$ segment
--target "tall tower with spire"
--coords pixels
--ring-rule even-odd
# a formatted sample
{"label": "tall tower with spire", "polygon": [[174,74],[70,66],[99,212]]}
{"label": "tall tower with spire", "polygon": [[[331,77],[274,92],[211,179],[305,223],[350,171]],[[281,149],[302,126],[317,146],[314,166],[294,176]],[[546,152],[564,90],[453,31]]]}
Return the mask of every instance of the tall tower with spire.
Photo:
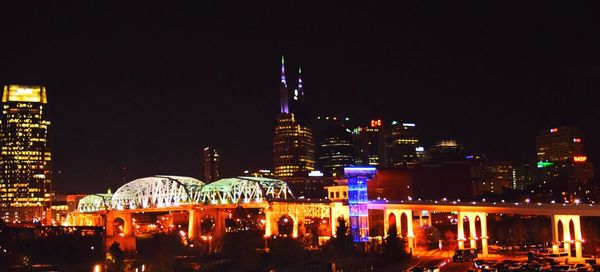
{"label": "tall tower with spire", "polygon": [[289,113],[289,103],[288,99],[289,95],[286,79],[285,72],[285,60],[283,54],[281,57],[281,72],[280,93],[280,113]]}
{"label": "tall tower with spire", "polygon": [[274,169],[274,173],[276,178],[284,179],[296,176],[302,176],[315,169],[315,144],[314,146],[312,131],[298,120],[296,116],[298,102],[302,101],[303,93],[302,80],[300,75],[301,69],[299,71],[298,88],[294,89],[293,100],[289,101],[289,91],[285,75],[285,61],[282,55],[281,62],[280,103],[280,112],[277,116],[277,123],[275,127],[275,133],[273,141]]}

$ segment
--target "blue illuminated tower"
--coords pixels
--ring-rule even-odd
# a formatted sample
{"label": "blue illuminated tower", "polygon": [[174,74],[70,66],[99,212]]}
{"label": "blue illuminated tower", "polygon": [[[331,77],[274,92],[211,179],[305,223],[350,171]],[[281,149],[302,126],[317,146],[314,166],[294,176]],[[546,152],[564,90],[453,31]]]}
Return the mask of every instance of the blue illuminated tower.
{"label": "blue illuminated tower", "polygon": [[376,169],[375,167],[347,167],[343,169],[348,179],[348,199],[350,223],[350,229],[354,242],[367,242],[369,237],[368,230],[369,229],[368,222],[368,209],[367,204],[368,200],[367,189],[367,182],[375,175]]}

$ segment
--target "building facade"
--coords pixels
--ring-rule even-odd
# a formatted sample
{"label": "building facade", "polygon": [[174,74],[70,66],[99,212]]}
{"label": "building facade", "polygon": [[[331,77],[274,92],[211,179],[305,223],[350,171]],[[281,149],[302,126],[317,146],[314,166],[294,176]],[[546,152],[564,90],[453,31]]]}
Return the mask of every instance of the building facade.
{"label": "building facade", "polygon": [[555,178],[572,182],[582,183],[586,183],[594,176],[592,163],[585,151],[583,133],[575,127],[569,126],[541,130],[536,139],[536,153],[539,164],[543,165],[558,166],[560,167],[542,167],[546,174],[545,176],[551,179]]}
{"label": "building facade", "polygon": [[413,123],[401,122],[393,121],[391,125],[390,134],[390,138],[387,157],[388,161],[388,166],[393,167],[409,167],[415,164],[418,159],[419,141],[417,136],[416,125]]}
{"label": "building facade", "polygon": [[446,140],[442,140],[437,143],[433,146],[431,146],[427,151],[428,155],[428,160],[435,162],[458,161],[463,161],[467,158],[464,153],[464,147],[455,140],[448,139]]}
{"label": "building facade", "polygon": [[317,122],[320,126],[318,136],[317,161],[318,169],[322,171],[325,177],[340,177],[344,175],[344,167],[349,166],[354,164],[354,144],[351,132],[344,125],[340,118],[334,117],[318,117]]}
{"label": "building facade", "polygon": [[358,126],[352,130],[354,136],[355,152],[355,161],[356,165],[370,165],[380,167],[402,168],[413,167],[424,156],[424,149],[420,144],[418,137],[415,123],[395,121],[387,122],[380,119],[374,119],[369,122],[367,126]]}
{"label": "building facade", "polygon": [[220,157],[218,149],[210,146],[204,148],[203,152],[204,172],[204,182],[209,183],[220,179]]}
{"label": "building facade", "polygon": [[485,167],[483,188],[481,189],[485,192],[497,194],[502,193],[506,189],[513,188],[514,184],[513,177],[513,172],[514,168],[512,162],[501,161],[489,162]]}
{"label": "building facade", "polygon": [[327,187],[337,185],[333,177],[315,176],[308,176],[304,177],[294,177],[286,178],[286,182],[290,189],[294,192],[294,196],[301,199],[323,199],[327,198]]}
{"label": "building facade", "polygon": [[376,120],[371,120],[369,126],[359,126],[353,130],[356,155],[355,154],[356,165],[368,165],[382,167],[387,167],[387,146],[386,142],[387,138],[387,131],[382,120],[378,119]]}
{"label": "building facade", "polygon": [[20,223],[30,223],[43,222],[50,217],[52,186],[52,172],[51,167],[52,155],[49,140],[49,131],[50,122],[47,117],[47,103],[46,88],[42,86],[9,85],[4,87],[2,100],[3,110],[0,120],[0,208],[2,212],[2,218],[5,222]]}
{"label": "building facade", "polygon": [[[315,170],[315,146],[314,144],[312,130],[299,122],[296,118],[294,113],[290,111],[289,102],[289,92],[285,75],[285,63],[282,56],[281,68],[280,97],[280,112],[277,117],[273,142],[274,174],[276,178],[283,179],[291,177],[295,175],[305,175],[309,172]],[[300,99],[295,94],[293,99]],[[299,83],[299,89],[301,89],[301,80]]]}
{"label": "building facade", "polygon": [[548,161],[553,162],[569,160],[576,156],[585,156],[584,147],[584,143],[581,131],[574,127],[567,126],[565,127],[553,128],[540,131],[536,139],[536,148],[538,161]]}

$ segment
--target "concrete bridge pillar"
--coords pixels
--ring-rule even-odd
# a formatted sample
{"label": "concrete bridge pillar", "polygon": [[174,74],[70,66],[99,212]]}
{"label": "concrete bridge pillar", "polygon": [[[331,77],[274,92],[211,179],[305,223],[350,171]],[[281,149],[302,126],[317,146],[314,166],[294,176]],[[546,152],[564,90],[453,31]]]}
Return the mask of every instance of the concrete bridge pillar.
{"label": "concrete bridge pillar", "polygon": [[[561,224],[563,229],[562,240],[565,250],[571,258],[571,247],[573,243],[575,246],[575,259],[583,259],[582,250],[582,244],[583,240],[582,235],[580,219],[580,216],[576,215],[554,215],[552,219],[553,240],[556,246],[554,251],[558,251],[558,246],[561,242],[560,237],[561,237],[558,228],[559,223]],[[571,237],[571,221],[573,226],[573,232],[575,237]]]}
{"label": "concrete bridge pillar", "polygon": [[194,240],[198,238],[200,233],[200,223],[201,217],[200,212],[192,208],[187,212],[189,213],[188,220],[189,218],[188,225],[188,239],[190,240]]}
{"label": "concrete bridge pillar", "polygon": [[458,248],[460,249],[464,249],[465,236],[464,231],[464,217],[461,212],[458,212],[457,225],[458,228],[457,233]]}
{"label": "concrete bridge pillar", "polygon": [[[465,249],[465,242],[467,238],[464,232],[464,218],[466,217],[469,222],[469,227],[470,237],[468,237],[469,241],[470,241],[469,246],[472,248],[477,248],[477,240],[481,238],[482,242],[482,246],[481,251],[483,257],[487,257],[489,253],[488,247],[487,224],[487,214],[484,212],[463,212],[459,211],[457,216],[458,222],[458,229],[457,233],[458,239],[458,249]],[[477,217],[480,221],[481,229],[480,237],[477,237],[476,224]]]}
{"label": "concrete bridge pillar", "polygon": [[271,236],[272,234],[272,222],[271,224],[272,216],[272,212],[266,209],[264,210],[265,216],[265,231],[264,236],[267,237]]}
{"label": "concrete bridge pillar", "polygon": [[475,222],[474,218],[469,218],[469,222],[470,236],[469,241],[470,239],[470,247],[473,248],[477,248],[477,244],[476,242],[477,238],[476,233],[476,229]]}
{"label": "concrete bridge pillar", "polygon": [[412,254],[415,244],[415,239],[413,225],[413,214],[412,210],[407,210],[403,212],[406,213],[407,219],[407,235],[409,248],[409,252],[411,252]]}
{"label": "concrete bridge pillar", "polygon": [[482,253],[483,257],[487,257],[489,253],[488,248],[488,238],[489,238],[487,234],[487,217],[485,213],[483,213],[483,216],[480,216],[481,224],[481,229],[482,249]]}
{"label": "concrete bridge pillar", "polygon": [[299,234],[299,227],[300,221],[297,213],[293,214],[289,214],[289,215],[292,219],[293,223],[292,236],[293,238],[297,238]]}
{"label": "concrete bridge pillar", "polygon": [[575,239],[575,245],[576,257],[577,259],[581,259],[583,258],[582,249],[582,245],[583,241],[581,228],[580,217],[576,216],[574,221],[575,231],[574,229]]}
{"label": "concrete bridge pillar", "polygon": [[384,216],[384,227],[383,229],[384,233],[383,238],[386,238],[388,236],[389,226],[389,214],[386,209],[383,210]]}
{"label": "concrete bridge pillar", "polygon": [[565,251],[568,253],[569,258],[572,257],[571,254],[571,242],[570,231],[570,227],[568,221],[567,222],[567,226],[564,226],[563,224],[563,238]]}
{"label": "concrete bridge pillar", "polygon": [[214,221],[214,225],[211,231],[206,236],[210,236],[213,241],[220,241],[219,239],[223,238],[225,231],[225,221],[229,213],[226,210],[218,208],[211,208],[197,209],[191,208],[193,209],[188,210],[189,215],[188,228],[188,239],[193,240],[198,240],[203,236],[201,227],[203,219],[212,218]]}
{"label": "concrete bridge pillar", "polygon": [[553,243],[552,249],[553,253],[558,253],[558,249],[560,245],[560,240],[559,238],[557,226],[558,226],[557,217],[555,216],[551,216],[552,230],[552,245]]}

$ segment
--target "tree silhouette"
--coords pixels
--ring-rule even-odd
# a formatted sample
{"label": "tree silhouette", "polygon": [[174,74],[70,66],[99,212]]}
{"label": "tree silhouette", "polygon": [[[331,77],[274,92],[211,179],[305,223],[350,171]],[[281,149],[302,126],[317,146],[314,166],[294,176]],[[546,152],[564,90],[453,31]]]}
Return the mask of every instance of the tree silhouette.
{"label": "tree silhouette", "polygon": [[336,236],[332,238],[328,244],[328,247],[333,251],[333,255],[337,257],[345,257],[349,255],[354,253],[354,249],[353,238],[348,229],[347,221],[342,217],[337,218]]}
{"label": "tree silhouette", "polygon": [[111,246],[109,248],[107,254],[106,262],[107,264],[107,271],[124,271],[124,266],[123,259],[124,255],[123,251],[119,248],[119,243],[115,242],[113,242]]}
{"label": "tree silhouette", "polygon": [[406,258],[408,255],[405,249],[405,241],[397,236],[397,229],[395,225],[391,225],[389,228],[388,235],[384,242],[383,249],[383,253],[384,259],[392,262],[400,260]]}

